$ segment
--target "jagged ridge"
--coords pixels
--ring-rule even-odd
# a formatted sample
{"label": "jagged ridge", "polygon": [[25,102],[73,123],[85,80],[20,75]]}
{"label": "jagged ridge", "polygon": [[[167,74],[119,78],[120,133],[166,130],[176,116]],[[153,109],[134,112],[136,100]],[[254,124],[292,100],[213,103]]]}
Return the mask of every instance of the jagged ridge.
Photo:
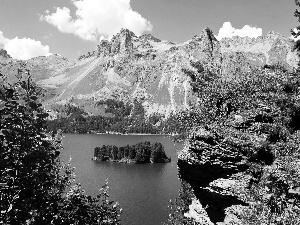
{"label": "jagged ridge", "polygon": [[[57,55],[46,57],[39,57],[21,62],[31,69],[35,80],[52,94],[44,105],[62,104],[72,101],[73,104],[81,105],[87,111],[95,114],[97,110],[92,102],[102,99],[112,98],[125,101],[129,101],[134,98],[142,99],[149,114],[157,112],[167,116],[171,113],[189,107],[189,101],[192,102],[196,99],[192,96],[188,77],[181,70],[190,68],[190,60],[199,61],[208,70],[214,73],[221,74],[227,79],[234,79],[238,67],[238,72],[248,71],[266,64],[273,65],[278,63],[290,71],[298,65],[298,54],[292,51],[293,45],[292,41],[278,34],[270,33],[265,37],[254,39],[236,37],[218,42],[210,29],[206,28],[201,33],[185,43],[179,44],[159,40],[148,33],[139,37],[130,31],[124,28],[110,40],[102,40],[93,52],[80,56],[77,60],[71,61]],[[21,61],[11,60],[9,64],[7,63],[1,68],[2,72],[13,74],[20,65]]]}

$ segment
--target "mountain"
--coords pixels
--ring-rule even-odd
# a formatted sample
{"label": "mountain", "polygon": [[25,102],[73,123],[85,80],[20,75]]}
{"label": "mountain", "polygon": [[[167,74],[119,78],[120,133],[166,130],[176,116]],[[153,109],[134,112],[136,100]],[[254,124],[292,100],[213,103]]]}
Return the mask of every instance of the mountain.
{"label": "mountain", "polygon": [[160,40],[148,34],[138,37],[131,31],[123,29],[110,40],[103,40],[99,43],[94,51],[81,56],[77,59],[71,61],[57,54],[46,57],[38,57],[23,61],[19,61],[11,59],[7,60],[0,59],[2,67],[1,72],[7,74],[13,79],[19,67],[29,68],[35,81],[49,93],[44,100],[45,107],[51,109],[51,105],[70,103],[82,107],[85,111],[95,115],[101,114],[101,110],[94,103],[106,99],[112,99],[130,102],[134,99],[142,101],[148,115],[158,113],[168,117],[169,113],[188,108],[195,99],[191,92],[190,79],[182,70],[191,68],[190,61],[199,61],[203,67],[213,73],[221,74],[226,79],[233,79],[237,73],[267,66],[281,66],[288,70],[292,70],[298,66],[299,57],[293,49],[293,41],[279,34],[271,32],[264,37],[255,38],[246,38],[234,37],[230,39],[222,39],[220,43],[214,36],[210,29],[206,28],[200,34],[185,42],[179,44]]}
{"label": "mountain", "polygon": [[262,36],[257,38],[240,37],[236,36],[232,38],[226,38],[222,39],[220,43],[223,55],[229,55],[233,53],[242,53],[246,57],[246,61],[251,64],[258,65],[279,65],[287,69],[291,70],[298,67],[299,57],[297,52],[293,51],[294,43],[295,43],[292,39],[284,37],[278,33],[273,32],[269,32],[266,36]]}

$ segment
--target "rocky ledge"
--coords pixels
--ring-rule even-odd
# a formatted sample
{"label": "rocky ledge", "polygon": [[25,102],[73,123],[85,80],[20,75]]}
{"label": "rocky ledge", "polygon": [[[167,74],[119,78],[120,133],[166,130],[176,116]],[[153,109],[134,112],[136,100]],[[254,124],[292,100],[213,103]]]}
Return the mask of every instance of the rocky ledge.
{"label": "rocky ledge", "polygon": [[[208,224],[268,224],[268,221],[275,221],[270,224],[286,224],[287,221],[292,220],[291,224],[299,224],[298,213],[300,213],[300,156],[297,149],[300,149],[292,142],[300,137],[299,131],[295,133],[289,139],[284,142],[274,144],[270,143],[266,145],[265,141],[253,135],[253,128],[273,121],[267,120],[262,122],[259,116],[243,119],[238,116],[234,116],[237,121],[228,124],[221,128],[214,127],[197,129],[187,140],[184,148],[179,155],[178,165],[180,178],[189,184],[192,190],[193,200],[188,212],[184,212],[184,216],[188,218],[192,218],[201,225],[204,220]],[[241,131],[235,128],[241,127],[241,123],[249,125]],[[252,129],[252,133],[248,131]]]}
{"label": "rocky ledge", "polygon": [[178,163],[180,178],[189,183],[193,190],[195,197],[199,200],[202,207],[206,209],[207,214],[209,218],[206,218],[206,221],[210,221],[214,223],[224,221],[226,215],[225,213],[225,209],[233,205],[240,205],[244,206],[248,205],[240,196],[235,193],[236,189],[239,187],[247,186],[249,182],[249,177],[245,176],[241,176],[249,167],[246,157],[236,149],[229,149],[226,146],[226,140],[219,141],[217,137],[212,133],[204,129],[200,129],[195,133],[193,135],[186,144],[184,149],[180,152]]}

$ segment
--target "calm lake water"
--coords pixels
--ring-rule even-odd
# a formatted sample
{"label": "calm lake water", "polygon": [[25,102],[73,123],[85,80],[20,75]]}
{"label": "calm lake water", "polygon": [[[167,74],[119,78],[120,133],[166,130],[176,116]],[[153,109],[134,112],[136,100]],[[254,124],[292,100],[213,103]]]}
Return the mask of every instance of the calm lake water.
{"label": "calm lake water", "polygon": [[[64,148],[61,153],[61,159],[66,162],[72,157],[71,165],[75,167],[76,178],[89,195],[97,194],[99,190],[108,178],[110,200],[118,201],[123,211],[121,218],[123,225],[158,225],[165,221],[168,217],[168,206],[170,199],[175,199],[178,195],[180,184],[177,175],[177,161],[176,150],[183,148],[182,144],[174,144],[169,136],[143,135],[122,135],[90,134],[65,134],[63,142]],[[172,162],[160,164],[128,164],[109,162],[96,162],[91,160],[94,152],[94,148],[104,145],[115,145],[119,147],[127,145],[132,145],[142,141],[159,142],[163,144],[167,156],[172,158]]]}

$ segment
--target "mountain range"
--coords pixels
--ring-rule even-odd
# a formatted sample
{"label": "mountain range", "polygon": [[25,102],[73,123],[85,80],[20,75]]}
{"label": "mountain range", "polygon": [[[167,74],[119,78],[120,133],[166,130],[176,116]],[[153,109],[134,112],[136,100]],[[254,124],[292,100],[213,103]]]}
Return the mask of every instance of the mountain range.
{"label": "mountain range", "polygon": [[[224,38],[219,42],[209,28],[205,28],[200,34],[196,35],[186,42],[180,44],[157,39],[150,34],[146,34],[139,37],[127,29],[123,29],[110,40],[103,40],[97,45],[95,50],[79,57],[74,60],[70,60],[57,54],[45,57],[38,57],[23,61],[12,59],[5,50],[0,50],[0,72],[7,75],[10,80],[15,79],[19,68],[26,68],[30,70],[33,80],[47,92],[43,102],[46,109],[51,110],[53,105],[63,105],[68,103],[78,106],[91,115],[105,115],[104,110],[95,103],[101,100],[112,99],[125,102],[131,102],[135,99],[141,101],[148,116],[156,112],[166,117],[171,113],[188,108],[196,99],[191,90],[190,79],[182,70],[187,69],[194,69],[190,66],[190,62],[200,62],[203,68],[215,74],[219,74],[226,79],[235,79],[236,75],[242,72],[248,72],[255,69],[261,70],[271,66],[279,66],[289,71],[295,70],[298,66],[299,58],[297,52],[293,50],[294,46],[294,41],[277,33],[270,32],[265,36],[254,38],[242,37]],[[51,114],[56,115],[55,110]]]}

